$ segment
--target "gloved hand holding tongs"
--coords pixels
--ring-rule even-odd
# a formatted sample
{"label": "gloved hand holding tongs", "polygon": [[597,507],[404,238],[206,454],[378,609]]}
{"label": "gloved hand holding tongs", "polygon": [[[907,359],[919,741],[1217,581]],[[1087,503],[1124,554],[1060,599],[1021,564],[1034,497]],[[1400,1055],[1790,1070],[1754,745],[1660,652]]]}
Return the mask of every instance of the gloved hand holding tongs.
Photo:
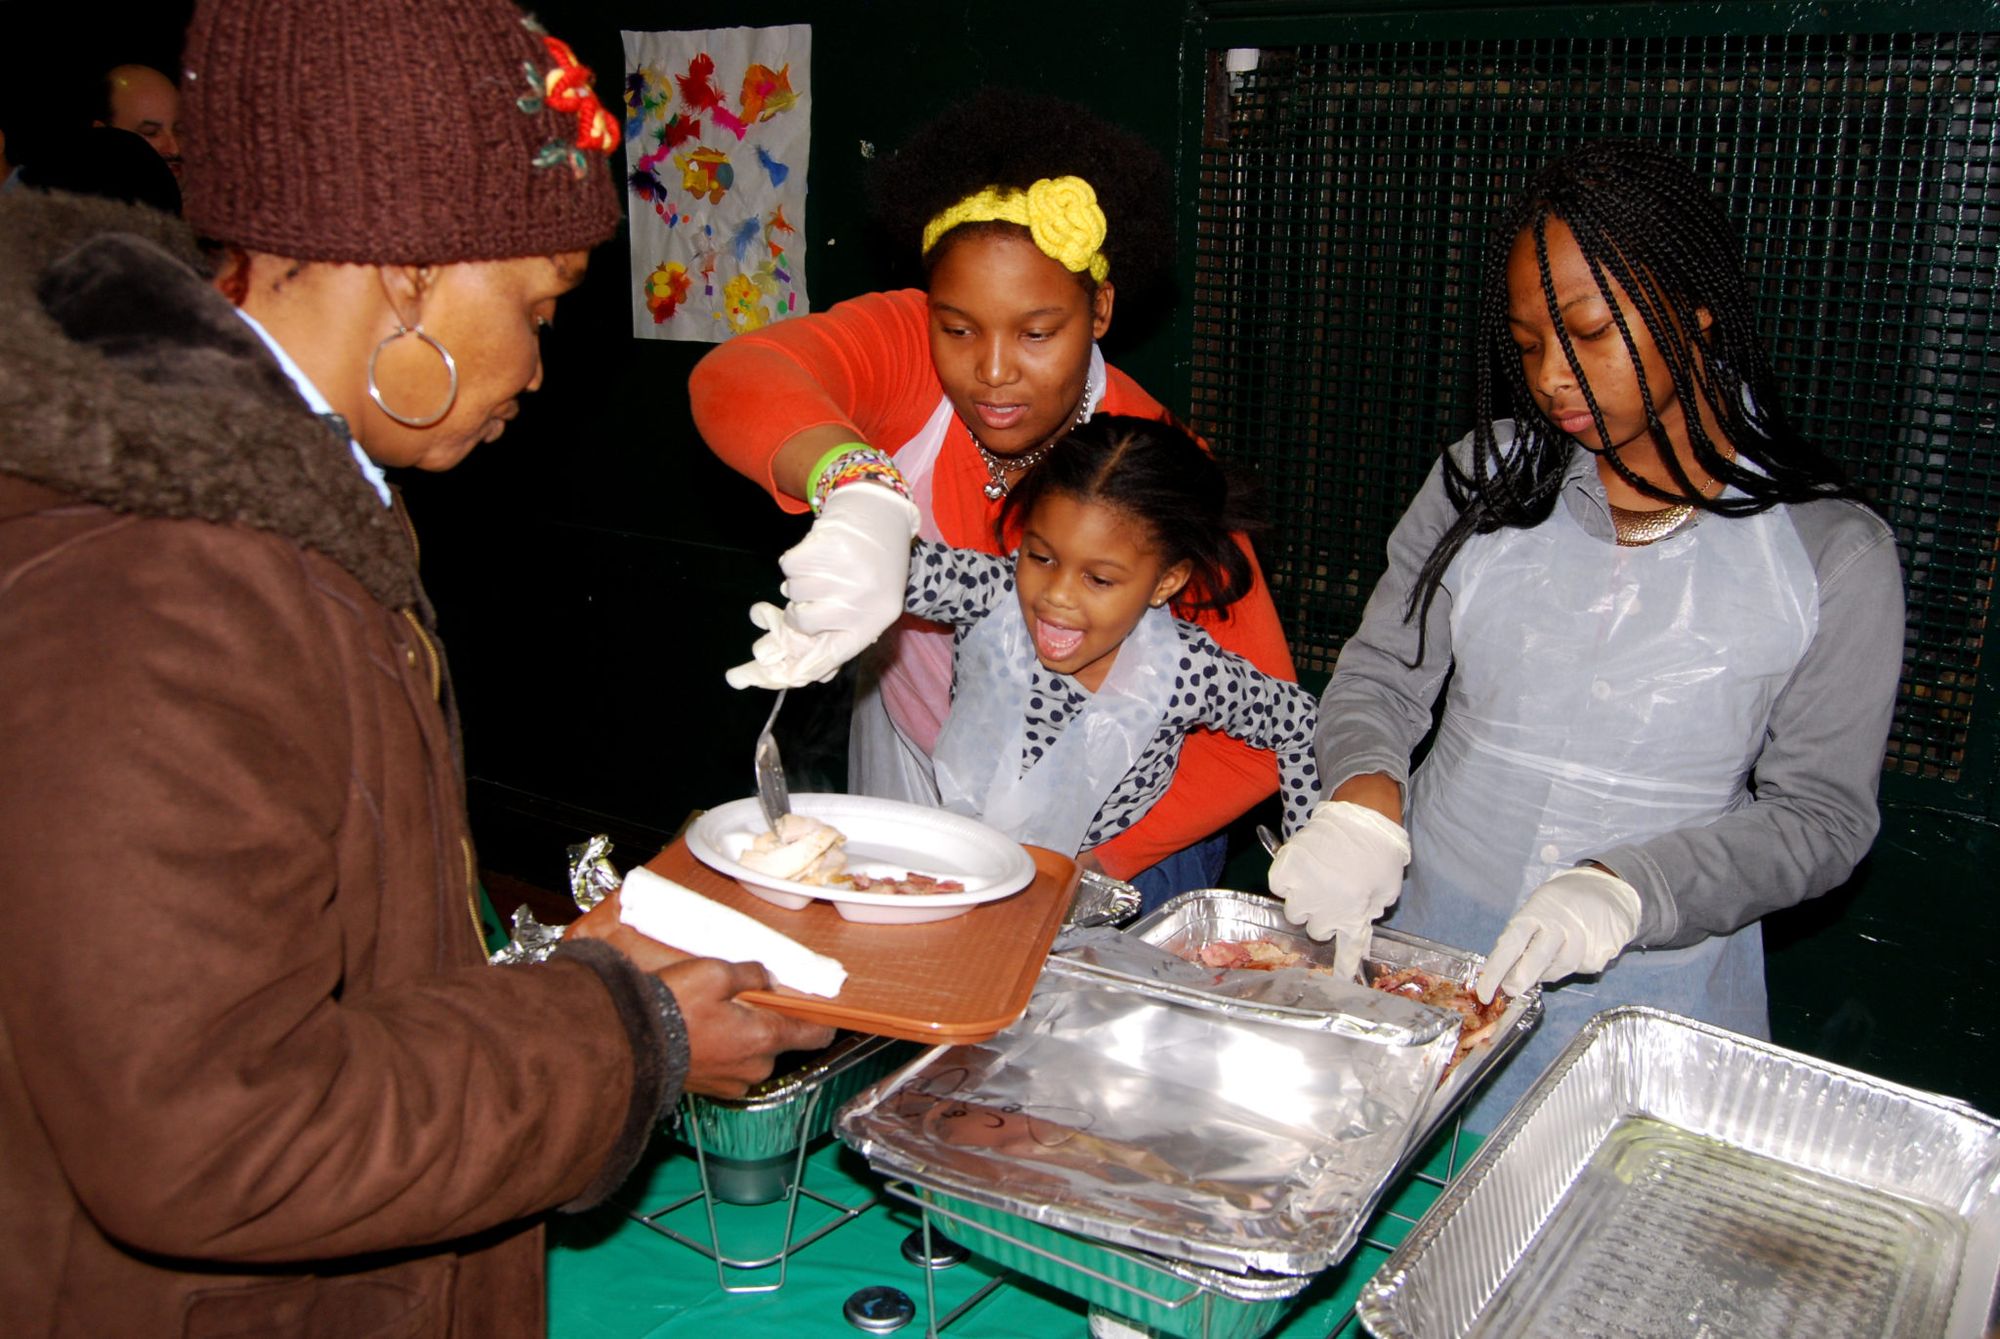
{"label": "gloved hand holding tongs", "polygon": [[1321,940],[1337,935],[1334,970],[1344,978],[1356,977],[1371,940],[1370,927],[1400,894],[1403,871],[1412,850],[1403,826],[1371,808],[1341,799],[1320,802],[1307,821],[1277,852],[1268,875],[1272,892],[1284,898],[1286,919],[1305,926],[1308,936]]}

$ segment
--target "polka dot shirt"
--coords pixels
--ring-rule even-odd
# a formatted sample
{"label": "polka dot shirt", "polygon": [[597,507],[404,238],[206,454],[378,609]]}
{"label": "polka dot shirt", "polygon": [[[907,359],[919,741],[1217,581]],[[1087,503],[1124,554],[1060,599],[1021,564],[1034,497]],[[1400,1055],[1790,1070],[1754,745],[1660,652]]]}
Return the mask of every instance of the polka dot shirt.
{"label": "polka dot shirt", "polygon": [[[1270,677],[1242,658],[1219,647],[1196,623],[1175,619],[1179,642],[1172,691],[1158,730],[1133,767],[1115,787],[1094,818],[1083,849],[1099,846],[1137,822],[1166,790],[1174,775],[1182,742],[1190,730],[1206,727],[1277,753],[1287,837],[1302,823],[1320,798],[1312,742],[1317,720],[1317,700],[1296,684]],[[1016,600],[1012,559],[920,540],[913,551],[905,608],[915,615],[957,627],[960,642],[970,627]],[[1030,769],[1090,701],[1091,694],[1068,675],[1054,673],[1037,662],[1030,667],[1021,771]]]}

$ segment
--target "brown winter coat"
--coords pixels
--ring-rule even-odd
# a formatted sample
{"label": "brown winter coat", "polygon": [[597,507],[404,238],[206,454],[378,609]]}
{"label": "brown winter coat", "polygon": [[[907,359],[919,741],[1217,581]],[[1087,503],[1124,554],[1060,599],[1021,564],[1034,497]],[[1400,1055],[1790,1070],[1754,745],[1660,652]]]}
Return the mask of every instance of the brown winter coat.
{"label": "brown winter coat", "polygon": [[543,1209],[601,1199],[624,1176],[686,1068],[656,983],[598,944],[532,968],[485,967],[472,908],[473,866],[444,678],[402,513],[381,507],[338,434],[308,410],[250,329],[199,276],[178,224],[122,206],[19,193],[0,199],[0,911],[10,933],[0,980],[0,1318],[8,1334],[80,1336],[541,1336]]}

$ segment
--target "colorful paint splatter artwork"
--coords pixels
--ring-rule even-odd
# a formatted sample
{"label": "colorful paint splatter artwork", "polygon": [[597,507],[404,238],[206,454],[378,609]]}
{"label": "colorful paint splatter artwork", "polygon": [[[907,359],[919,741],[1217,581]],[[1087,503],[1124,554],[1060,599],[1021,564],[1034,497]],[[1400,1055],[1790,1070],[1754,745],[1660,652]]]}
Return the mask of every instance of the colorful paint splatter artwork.
{"label": "colorful paint splatter artwork", "polygon": [[648,278],[646,304],[655,325],[663,323],[674,315],[682,301],[686,300],[691,284],[691,278],[685,266],[676,260],[659,265]]}
{"label": "colorful paint splatter artwork", "polygon": [[643,67],[626,71],[624,94],[625,120],[624,133],[627,142],[638,139],[645,130],[648,123],[662,117],[671,100],[671,89],[667,87],[658,72]]}
{"label": "colorful paint splatter artwork", "polygon": [[735,182],[734,169],[726,153],[719,150],[703,147],[688,155],[677,156],[675,160],[681,171],[681,188],[696,199],[706,198],[710,204],[720,205]]}
{"label": "colorful paint splatter artwork", "polygon": [[744,77],[740,102],[745,122],[764,121],[792,107],[796,100],[789,83],[789,65],[775,72],[760,64],[753,64],[748,67]]}
{"label": "colorful paint splatter artwork", "polygon": [[727,322],[732,334],[756,329],[768,324],[771,318],[769,308],[763,305],[763,294],[761,288],[750,275],[739,273],[728,281],[724,290],[724,309],[717,317]]}
{"label": "colorful paint splatter artwork", "polygon": [[630,220],[634,336],[715,342],[809,310],[801,258],[810,140],[810,25],[683,32],[625,32],[623,118]]}
{"label": "colorful paint splatter artwork", "polygon": [[760,145],[755,147],[754,151],[759,163],[765,170],[773,187],[782,186],[791,171],[789,165],[774,159],[764,147]]}

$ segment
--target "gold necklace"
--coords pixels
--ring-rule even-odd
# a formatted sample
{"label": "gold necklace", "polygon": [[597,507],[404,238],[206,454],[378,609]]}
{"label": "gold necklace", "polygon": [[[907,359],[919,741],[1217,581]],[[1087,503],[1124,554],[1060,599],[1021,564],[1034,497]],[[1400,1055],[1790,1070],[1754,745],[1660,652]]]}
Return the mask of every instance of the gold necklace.
{"label": "gold necklace", "polygon": [[[1691,503],[1677,503],[1651,509],[1628,509],[1609,502],[1607,497],[1606,502],[1613,523],[1616,543],[1622,547],[1640,547],[1656,542],[1674,533],[1689,521],[1695,509]],[[1706,499],[1722,488],[1719,479],[1707,479],[1697,490]]]}
{"label": "gold necklace", "polygon": [[1694,508],[1688,503],[1673,504],[1662,508],[1645,510],[1628,509],[1607,502],[1614,528],[1617,546],[1636,547],[1651,544],[1675,532],[1692,516]]}

